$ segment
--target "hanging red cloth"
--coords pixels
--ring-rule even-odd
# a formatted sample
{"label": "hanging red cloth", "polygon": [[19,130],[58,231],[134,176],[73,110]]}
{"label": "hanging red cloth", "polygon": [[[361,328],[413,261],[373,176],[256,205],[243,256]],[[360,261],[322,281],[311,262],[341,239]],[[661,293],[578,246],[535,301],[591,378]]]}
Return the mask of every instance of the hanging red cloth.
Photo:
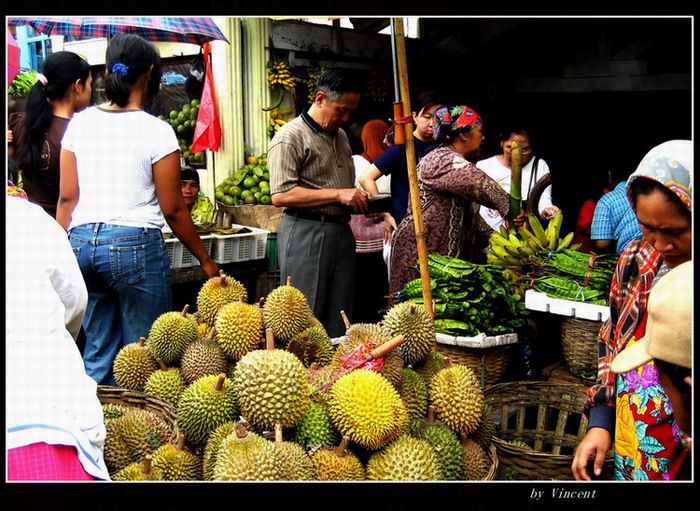
{"label": "hanging red cloth", "polygon": [[192,153],[200,152],[206,149],[213,151],[217,151],[220,145],[221,139],[221,128],[214,90],[213,76],[211,62],[211,50],[210,43],[203,44],[203,54],[206,65],[205,78],[201,100],[193,137]]}

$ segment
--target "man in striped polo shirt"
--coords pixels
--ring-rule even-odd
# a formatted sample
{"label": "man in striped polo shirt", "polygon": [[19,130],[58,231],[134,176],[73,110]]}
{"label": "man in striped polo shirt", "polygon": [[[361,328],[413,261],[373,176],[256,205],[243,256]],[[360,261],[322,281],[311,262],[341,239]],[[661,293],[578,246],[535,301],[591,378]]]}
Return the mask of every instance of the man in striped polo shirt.
{"label": "man in striped polo shirt", "polygon": [[350,214],[367,211],[369,194],[354,186],[355,174],[348,137],[341,127],[360,103],[362,87],[356,76],[342,69],[329,69],[322,74],[317,83],[314,101],[308,110],[281,128],[272,139],[268,152],[268,165],[270,169],[270,186],[273,205],[287,208],[278,228],[278,249],[281,283],[285,283],[288,276],[292,277],[292,284],[304,293],[315,315],[324,326],[331,337],[344,335],[345,327],[339,311],[344,310],[351,319],[355,274],[355,240],[349,224]]}

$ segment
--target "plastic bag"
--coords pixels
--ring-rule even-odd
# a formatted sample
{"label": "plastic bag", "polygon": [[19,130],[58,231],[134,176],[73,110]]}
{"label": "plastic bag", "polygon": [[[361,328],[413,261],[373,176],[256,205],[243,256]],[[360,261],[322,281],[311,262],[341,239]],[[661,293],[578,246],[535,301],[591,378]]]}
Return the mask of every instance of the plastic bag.
{"label": "plastic bag", "polygon": [[191,99],[200,99],[202,94],[206,69],[206,65],[202,51],[200,49],[200,53],[194,57],[189,66],[187,77],[185,84],[185,88]]}

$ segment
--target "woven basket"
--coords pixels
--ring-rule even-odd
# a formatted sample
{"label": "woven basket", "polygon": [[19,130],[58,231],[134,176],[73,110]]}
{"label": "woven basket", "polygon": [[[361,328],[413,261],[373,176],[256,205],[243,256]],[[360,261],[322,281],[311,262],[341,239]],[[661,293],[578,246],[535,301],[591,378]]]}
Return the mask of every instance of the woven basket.
{"label": "woven basket", "polygon": [[512,346],[510,345],[487,348],[473,348],[436,343],[436,350],[448,358],[451,362],[464,365],[472,369],[480,381],[482,386],[495,384],[501,382],[509,361]]}
{"label": "woven basket", "polygon": [[133,390],[103,385],[97,385],[97,396],[102,404],[110,403],[130,407],[134,407],[146,410],[153,413],[165,421],[171,429],[172,433],[168,443],[176,444],[179,434],[176,420],[177,416],[176,409],[169,403],[155,396],[145,393]]}
{"label": "woven basket", "polygon": [[[581,411],[587,395],[582,386],[547,382],[528,382],[502,382],[484,389],[485,403],[492,407],[497,425],[497,430],[493,438],[502,472],[517,480],[573,480],[571,469],[574,450],[585,434],[587,427],[587,420]],[[613,463],[612,452],[605,459],[604,471],[600,479],[612,479]],[[510,444],[514,439],[527,443],[531,448]]]}
{"label": "woven basket", "polygon": [[569,371],[574,375],[581,378],[591,380],[595,379],[597,375],[598,355],[598,335],[602,322],[576,318],[563,318],[561,322],[562,342],[562,347],[565,363]]}
{"label": "woven basket", "polygon": [[499,461],[497,454],[497,450],[494,444],[490,443],[488,451],[487,449],[487,454],[491,462],[490,470],[487,473],[481,480],[486,481],[490,481],[495,480],[498,471]]}

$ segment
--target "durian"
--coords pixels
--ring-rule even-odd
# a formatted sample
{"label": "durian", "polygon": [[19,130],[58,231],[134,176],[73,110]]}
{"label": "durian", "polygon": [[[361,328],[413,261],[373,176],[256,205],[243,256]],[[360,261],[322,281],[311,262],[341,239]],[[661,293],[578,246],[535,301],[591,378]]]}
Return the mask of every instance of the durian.
{"label": "durian", "polygon": [[389,309],[380,323],[389,331],[392,336],[403,335],[405,340],[398,350],[405,364],[410,365],[416,365],[423,361],[430,352],[434,350],[436,342],[434,323],[432,316],[428,313],[422,305],[406,302],[402,302]]}
{"label": "durian", "polygon": [[444,355],[436,351],[431,351],[420,364],[413,366],[414,370],[423,378],[427,386],[429,386],[433,376],[440,370],[446,368],[447,360]]}
{"label": "durian", "polygon": [[247,430],[242,424],[238,423],[235,427],[234,432],[228,435],[222,442],[217,454],[213,469],[213,480],[236,481],[274,481],[279,480],[281,476],[274,447],[271,442],[254,433]]}
{"label": "durian", "polygon": [[210,326],[214,326],[216,316],[220,308],[224,305],[233,302],[242,301],[247,302],[247,292],[244,286],[240,282],[233,278],[228,276],[220,269],[220,276],[213,277],[206,281],[200,290],[197,297],[197,307],[200,320]]}
{"label": "durian", "polygon": [[321,481],[356,481],[365,479],[365,471],[364,467],[358,458],[351,452],[347,448],[349,440],[345,437],[337,447],[322,447],[311,451],[310,456],[315,468],[317,479]]}
{"label": "durian", "polygon": [[491,407],[486,404],[484,407],[482,420],[478,428],[468,436],[475,441],[485,450],[489,449],[490,445],[491,445],[493,436],[496,430],[496,425],[494,421],[493,411]]}
{"label": "durian", "polygon": [[242,302],[232,302],[221,307],[216,317],[215,324],[216,335],[215,339],[228,359],[237,360],[258,347],[264,334],[263,317],[261,309],[256,305],[252,305]]}
{"label": "durian", "polygon": [[484,404],[484,396],[478,380],[473,371],[464,365],[455,364],[438,372],[432,379],[429,388],[431,402],[435,407],[437,418],[443,422],[454,431],[459,434],[468,434],[474,432],[479,426],[482,420]]}
{"label": "durian", "polygon": [[325,366],[331,363],[335,350],[330,338],[325,329],[321,326],[313,326],[307,328],[300,333],[294,336],[290,341],[286,349],[297,356],[307,368],[315,362],[321,366]]}
{"label": "durian", "polygon": [[422,419],[426,417],[428,410],[429,395],[427,386],[421,376],[410,368],[404,368],[402,381],[400,390],[400,394],[406,406],[410,419]]}
{"label": "durian", "polygon": [[102,406],[104,423],[106,428],[110,421],[123,415],[127,413],[131,410],[130,407],[124,405],[112,403],[103,403]]}
{"label": "durian", "polygon": [[193,481],[202,479],[202,463],[200,458],[195,454],[189,451],[184,448],[185,440],[185,436],[181,434],[176,445],[170,444],[163,445],[153,453],[153,468],[162,471],[164,481]]}
{"label": "durian", "polygon": [[235,430],[235,422],[226,422],[213,430],[208,437],[203,454],[202,460],[203,476],[204,480],[213,480],[213,470],[217,455],[223,440]]}
{"label": "durian", "polygon": [[483,480],[487,474],[491,466],[491,462],[485,450],[476,442],[464,436],[461,441],[465,460],[464,477],[465,480]]}
{"label": "durian", "polygon": [[396,390],[386,378],[374,371],[360,368],[352,371],[342,376],[334,382],[330,390],[329,401],[329,413],[333,423],[340,433],[361,446],[375,450],[386,444],[408,430],[409,422],[404,403]]}
{"label": "durian", "polygon": [[324,401],[319,392],[312,392],[307,410],[299,424],[291,432],[290,440],[300,444],[304,449],[308,449],[314,446],[332,446],[337,444],[341,437],[333,424],[328,413],[328,406]]}
{"label": "durian", "polygon": [[367,463],[366,472],[368,480],[399,481],[433,481],[441,479],[440,465],[432,447],[426,441],[407,435],[401,435],[389,445],[372,455]]}
{"label": "durian", "polygon": [[268,328],[267,335],[267,349],[251,351],[239,360],[234,371],[234,383],[241,414],[252,425],[272,430],[277,423],[286,428],[294,427],[301,421],[308,407],[310,387],[306,374],[306,369],[296,356],[283,350],[274,349],[273,333]]}
{"label": "durian", "polygon": [[195,445],[205,444],[210,432],[222,424],[237,419],[237,405],[233,382],[223,374],[204,376],[189,385],[182,394],[177,409],[179,430]]}
{"label": "durian", "polygon": [[175,367],[167,367],[161,359],[157,359],[160,368],[151,374],[146,382],[144,390],[147,393],[160,398],[176,407],[182,394],[186,388],[187,384],[183,377],[179,368]]}
{"label": "durian", "polygon": [[163,314],[156,319],[151,327],[148,340],[148,345],[154,358],[161,358],[168,366],[178,365],[185,348],[197,338],[197,324],[193,316],[187,313],[189,306],[186,305],[182,312],[167,312]]}
{"label": "durian", "polygon": [[143,391],[145,386],[146,381],[150,375],[158,369],[158,365],[155,359],[152,355],[145,338],[141,337],[138,342],[128,344],[121,348],[115,357],[113,364],[113,372],[116,383],[118,387],[134,390]]}
{"label": "durian", "polygon": [[283,440],[282,429],[281,425],[276,425],[275,430],[275,442],[272,443],[279,471],[278,480],[285,481],[297,480],[300,481],[310,481],[316,479],[316,473],[314,465],[308,454],[302,446],[293,442]]}
{"label": "durian", "polygon": [[269,293],[265,300],[263,310],[265,329],[272,329],[275,339],[286,345],[293,337],[307,328],[313,315],[306,297],[301,291],[291,285],[291,279],[288,279],[288,284],[276,288]]}
{"label": "durian", "polygon": [[432,405],[426,419],[415,420],[411,421],[411,428],[410,432],[411,436],[424,440],[433,447],[436,456],[440,465],[442,480],[459,480],[463,479],[464,471],[464,454],[460,440],[456,434],[442,422],[435,420],[434,407]]}
{"label": "durian", "polygon": [[111,479],[115,481],[146,481],[163,480],[163,475],[161,471],[152,467],[152,455],[147,455],[142,462],[136,462],[127,466],[111,476]]}
{"label": "durian", "polygon": [[214,339],[215,329],[211,328],[210,336],[202,339],[198,339],[190,344],[183,353],[180,364],[182,376],[188,385],[203,376],[210,375],[217,375],[223,372],[227,374],[228,362],[225,354],[219,345]]}

